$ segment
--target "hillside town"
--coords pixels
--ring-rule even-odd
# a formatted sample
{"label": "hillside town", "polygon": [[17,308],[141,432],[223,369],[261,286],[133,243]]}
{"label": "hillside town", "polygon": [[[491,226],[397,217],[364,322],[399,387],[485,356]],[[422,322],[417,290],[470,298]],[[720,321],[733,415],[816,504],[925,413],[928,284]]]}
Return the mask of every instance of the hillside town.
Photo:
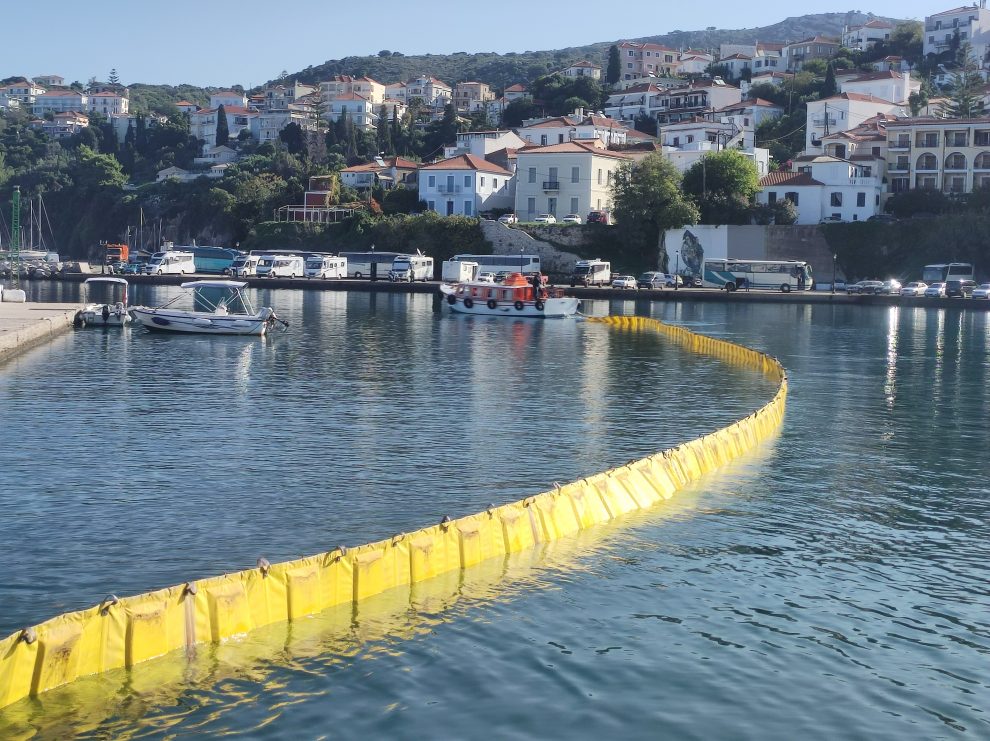
{"label": "hillside town", "polygon": [[[683,173],[712,153],[730,150],[745,156],[759,177],[758,204],[791,203],[797,224],[864,221],[881,215],[889,197],[915,189],[933,189],[952,196],[990,185],[990,119],[982,115],[989,103],[990,13],[982,3],[926,16],[922,28],[923,57],[929,61],[927,78],[903,56],[887,55],[853,67],[836,61],[888,45],[896,24],[878,19],[845,27],[840,38],[812,37],[789,42],[774,40],[721,45],[718,49],[673,49],[659,44],[623,41],[613,45],[606,59],[576,61],[553,73],[565,83],[585,79],[604,89],[601,107],[578,106],[559,115],[531,115],[510,126],[508,114],[514,104],[529,102],[529,112],[542,110],[531,91],[532,81],[521,81],[498,90],[476,80],[447,83],[427,74],[400,82],[383,83],[366,76],[337,75],[313,85],[282,78],[253,93],[221,89],[210,93],[208,106],[177,99],[174,106],[201,147],[191,166],[172,165],[157,171],[157,181],[219,179],[253,147],[284,142],[290,127],[305,137],[330,135],[343,122],[361,136],[396,128],[414,112],[412,125],[423,129],[451,119],[453,138],[421,156],[385,152],[349,158],[339,170],[340,183],[360,194],[400,187],[415,190],[423,207],[442,215],[472,216],[514,212],[520,221],[611,211],[611,186],[619,168],[657,152]],[[0,110],[29,113],[30,125],[54,140],[71,139],[96,120],[105,121],[121,145],[141,126],[163,125],[169,117],[153,112],[133,113],[128,90],[112,73],[110,82],[68,85],[56,74],[16,78],[0,87]],[[782,162],[759,132],[793,111],[786,101],[808,78],[817,81],[824,93],[806,103],[802,148]],[[307,194],[304,206],[283,209],[286,219],[324,222],[337,218],[333,203]],[[953,110],[952,95],[975,74],[979,82],[969,111]]]}

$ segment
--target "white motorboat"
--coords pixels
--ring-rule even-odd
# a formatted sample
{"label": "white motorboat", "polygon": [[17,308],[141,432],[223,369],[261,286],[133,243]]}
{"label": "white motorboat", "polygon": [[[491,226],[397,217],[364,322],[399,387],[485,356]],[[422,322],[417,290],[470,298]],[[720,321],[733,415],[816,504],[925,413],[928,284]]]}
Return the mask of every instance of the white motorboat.
{"label": "white motorboat", "polygon": [[469,281],[456,284],[442,284],[440,289],[452,311],[459,313],[498,316],[543,318],[559,318],[573,315],[577,312],[579,299],[566,297],[562,289],[535,286],[520,273],[512,273],[500,284],[478,281]]}
{"label": "white motorboat", "polygon": [[134,319],[149,330],[157,331],[229,335],[263,335],[278,323],[288,328],[288,323],[278,318],[272,308],[264,307],[255,312],[243,290],[248,283],[228,280],[202,280],[180,284],[193,298],[193,310],[170,308],[177,298],[160,307],[153,308],[140,306],[131,307],[130,311]]}
{"label": "white motorboat", "polygon": [[[99,285],[107,288],[109,300],[105,303],[86,303],[82,309],[76,313],[73,323],[75,327],[80,328],[89,326],[121,327],[132,321],[127,309],[127,303],[128,281],[122,278],[97,276],[86,279],[83,284],[88,296],[90,286]],[[113,301],[118,295],[121,300]]]}

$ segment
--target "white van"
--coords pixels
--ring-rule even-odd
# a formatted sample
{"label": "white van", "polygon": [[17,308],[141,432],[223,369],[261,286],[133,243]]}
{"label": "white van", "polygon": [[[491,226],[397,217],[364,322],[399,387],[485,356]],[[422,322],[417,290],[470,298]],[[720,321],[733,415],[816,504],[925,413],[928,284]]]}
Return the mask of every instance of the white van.
{"label": "white van", "polygon": [[292,278],[303,277],[305,270],[305,261],[301,256],[295,255],[272,255],[273,262],[267,272],[267,277],[274,278],[279,277]]}
{"label": "white van", "polygon": [[228,271],[232,277],[249,277],[257,275],[257,268],[259,261],[259,257],[255,255],[240,255],[234,259]]}
{"label": "white van", "polygon": [[310,255],[305,262],[305,277],[326,279],[343,278],[347,278],[347,259],[328,255]]}
{"label": "white van", "polygon": [[597,259],[592,260],[577,260],[569,283],[573,287],[579,284],[586,286],[591,286],[595,285],[604,286],[610,285],[612,279],[610,262]]}
{"label": "white van", "polygon": [[421,255],[400,255],[394,258],[389,275],[389,280],[395,282],[409,282],[433,280],[434,271],[434,262],[432,257]]}
{"label": "white van", "polygon": [[196,271],[194,257],[192,252],[165,251],[154,253],[145,268],[147,275],[177,274],[192,274]]}

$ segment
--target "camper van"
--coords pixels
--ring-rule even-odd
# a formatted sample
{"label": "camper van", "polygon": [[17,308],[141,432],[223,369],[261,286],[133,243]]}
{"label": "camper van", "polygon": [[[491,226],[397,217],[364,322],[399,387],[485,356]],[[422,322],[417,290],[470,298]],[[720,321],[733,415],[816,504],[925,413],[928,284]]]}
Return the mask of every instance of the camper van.
{"label": "camper van", "polygon": [[230,267],[227,273],[233,277],[251,277],[256,275],[259,261],[259,257],[255,255],[241,255],[235,258]]}
{"label": "camper van", "polygon": [[272,263],[266,274],[270,278],[282,277],[285,278],[292,278],[303,277],[305,270],[305,262],[303,257],[296,255],[272,255]]}
{"label": "camper van", "polygon": [[605,286],[609,285],[612,279],[610,263],[599,259],[592,260],[578,260],[576,263],[570,279],[570,285],[573,287],[579,284],[585,286],[591,286],[596,285]]}
{"label": "camper van", "polygon": [[434,262],[432,257],[420,255],[399,255],[394,258],[389,275],[389,280],[395,282],[408,282],[433,280]]}
{"label": "camper van", "polygon": [[470,261],[447,260],[442,263],[442,280],[449,283],[473,281],[477,278],[479,271],[479,263]]}
{"label": "camper van", "polygon": [[192,274],[196,271],[194,257],[191,252],[165,251],[153,253],[146,267],[146,274],[151,275],[176,274]]}
{"label": "camper van", "polygon": [[329,255],[310,255],[305,262],[305,277],[310,278],[331,279],[347,277],[347,262],[346,258],[336,257]]}

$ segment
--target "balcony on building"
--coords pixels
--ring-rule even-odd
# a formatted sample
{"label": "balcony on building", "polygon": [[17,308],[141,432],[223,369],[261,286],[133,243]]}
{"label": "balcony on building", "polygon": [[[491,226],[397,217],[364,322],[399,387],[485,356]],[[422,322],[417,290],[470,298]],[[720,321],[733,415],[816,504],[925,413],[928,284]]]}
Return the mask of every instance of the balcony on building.
{"label": "balcony on building", "polygon": [[543,191],[560,191],[560,181],[543,181]]}

